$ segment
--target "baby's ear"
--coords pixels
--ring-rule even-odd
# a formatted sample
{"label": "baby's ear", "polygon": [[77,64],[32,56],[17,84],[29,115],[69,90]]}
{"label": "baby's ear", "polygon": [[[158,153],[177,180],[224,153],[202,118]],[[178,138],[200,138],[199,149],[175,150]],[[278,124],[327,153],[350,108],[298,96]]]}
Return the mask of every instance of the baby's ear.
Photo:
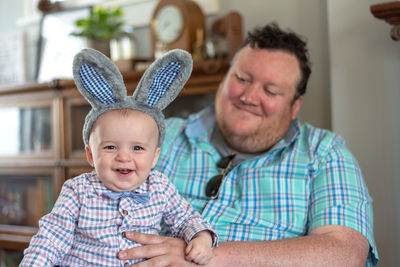
{"label": "baby's ear", "polygon": [[191,55],[187,52],[183,50],[176,49],[168,52],[165,55],[153,62],[145,72],[138,84],[133,96],[136,101],[162,110],[170,104],[177,96],[190,76],[192,69],[193,63]]}
{"label": "baby's ear", "polygon": [[79,52],[75,57],[73,63],[73,74],[76,85],[78,89],[91,105],[93,109],[97,110],[102,108],[107,105],[123,101],[126,97],[126,88],[123,81],[123,78],[119,70],[113,62],[107,57],[101,53],[93,49],[87,48]]}
{"label": "baby's ear", "polygon": [[94,167],[94,163],[93,156],[91,149],[89,145],[86,145],[85,147],[85,151],[88,163],[93,167]]}

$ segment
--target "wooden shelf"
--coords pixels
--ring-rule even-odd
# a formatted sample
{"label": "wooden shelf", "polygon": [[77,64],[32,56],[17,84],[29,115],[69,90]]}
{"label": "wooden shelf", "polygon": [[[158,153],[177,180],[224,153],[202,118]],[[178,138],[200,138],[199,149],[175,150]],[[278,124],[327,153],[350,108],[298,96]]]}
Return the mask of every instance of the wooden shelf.
{"label": "wooden shelf", "polygon": [[391,25],[393,25],[393,27],[391,31],[391,35],[392,39],[397,41],[400,40],[400,1],[396,1],[394,2],[389,2],[380,4],[372,5],[370,8],[371,12],[376,18],[384,20]]}
{"label": "wooden shelf", "polygon": [[[229,67],[229,59],[221,59],[219,60],[211,60],[199,61],[194,63],[191,77],[190,77],[180,95],[185,95],[202,94],[212,92],[216,92],[218,84],[223,78]],[[0,96],[5,95],[25,93],[33,93],[46,91],[50,91],[54,89],[62,90],[67,89],[75,89],[75,82],[71,79],[55,79],[47,83],[30,83],[12,86],[0,86]],[[134,70],[122,72],[129,95],[132,94],[144,72],[144,70],[138,71]],[[79,91],[73,90],[77,92],[72,94],[80,96]]]}
{"label": "wooden shelf", "polygon": [[21,250],[25,249],[28,245],[33,235],[37,234],[38,228],[34,227],[18,226],[4,225],[0,224],[0,248],[7,249],[17,250]]}

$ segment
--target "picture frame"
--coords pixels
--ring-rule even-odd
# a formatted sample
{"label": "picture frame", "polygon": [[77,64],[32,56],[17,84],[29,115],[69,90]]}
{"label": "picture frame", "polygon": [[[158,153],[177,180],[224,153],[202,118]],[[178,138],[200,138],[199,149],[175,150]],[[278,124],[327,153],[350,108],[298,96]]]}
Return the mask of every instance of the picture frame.
{"label": "picture frame", "polygon": [[76,30],[75,21],[88,16],[92,10],[91,6],[73,8],[52,12],[44,13],[41,19],[40,25],[38,51],[37,50],[36,73],[35,78],[37,82],[49,82],[55,79],[69,79],[73,77],[72,72],[72,64],[74,56],[82,49],[87,47],[86,39],[79,37],[73,36],[70,34]]}

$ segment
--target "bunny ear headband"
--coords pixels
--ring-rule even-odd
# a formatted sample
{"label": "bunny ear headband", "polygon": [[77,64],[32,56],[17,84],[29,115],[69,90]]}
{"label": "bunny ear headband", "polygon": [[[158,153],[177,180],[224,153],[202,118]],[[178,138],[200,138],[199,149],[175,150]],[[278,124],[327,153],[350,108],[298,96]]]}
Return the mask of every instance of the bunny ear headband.
{"label": "bunny ear headband", "polygon": [[73,63],[73,72],[74,80],[79,91],[87,100],[91,104],[92,108],[86,117],[83,129],[83,138],[86,146],[89,142],[89,135],[93,124],[99,116],[108,111],[119,109],[132,109],[141,111],[149,115],[156,121],[159,132],[159,147],[162,143],[165,135],[165,125],[164,116],[162,110],[168,106],[177,96],[190,76],[193,62],[190,54],[184,50],[174,49],[152,63],[145,72],[139,82],[137,87],[132,96],[127,96],[127,91],[123,81],[123,78],[118,68],[111,60],[101,53],[93,49],[87,48],[78,53],[75,57]]}

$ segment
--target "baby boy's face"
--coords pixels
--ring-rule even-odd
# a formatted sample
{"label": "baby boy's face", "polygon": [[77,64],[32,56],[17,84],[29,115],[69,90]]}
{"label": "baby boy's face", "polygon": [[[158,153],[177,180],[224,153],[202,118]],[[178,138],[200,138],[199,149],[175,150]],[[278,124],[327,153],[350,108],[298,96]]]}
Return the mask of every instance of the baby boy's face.
{"label": "baby boy's face", "polygon": [[158,128],[156,123],[152,117],[140,111],[126,109],[128,110],[115,110],[107,112],[99,117],[93,125],[89,140],[89,144],[86,148],[86,153],[89,163],[95,168],[100,179],[107,188],[117,192],[133,190],[139,187],[145,180],[156,163],[160,152],[158,145]]}

